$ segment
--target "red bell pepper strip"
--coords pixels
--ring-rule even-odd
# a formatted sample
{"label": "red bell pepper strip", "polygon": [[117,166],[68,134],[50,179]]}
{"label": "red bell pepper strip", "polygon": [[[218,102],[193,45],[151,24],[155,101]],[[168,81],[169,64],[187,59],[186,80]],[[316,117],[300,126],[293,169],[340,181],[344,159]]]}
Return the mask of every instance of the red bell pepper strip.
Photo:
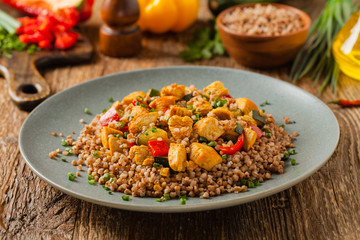
{"label": "red bell pepper strip", "polygon": [[338,104],[339,105],[343,107],[351,107],[360,106],[360,100],[353,100],[353,101],[345,99],[338,99],[340,100],[331,101],[330,103]]}
{"label": "red bell pepper strip", "polygon": [[230,95],[225,95],[220,97],[221,99],[230,98],[234,98]]}
{"label": "red bell pepper strip", "polygon": [[120,118],[118,114],[117,113],[116,109],[113,107],[112,107],[103,115],[102,115],[99,121],[100,123],[103,127],[108,125],[110,122],[119,120]]}
{"label": "red bell pepper strip", "polygon": [[120,131],[125,132],[129,132],[129,126],[125,126],[125,127],[120,128]]}
{"label": "red bell pepper strip", "polygon": [[164,140],[160,141],[148,141],[148,147],[149,147],[151,151],[153,156],[156,157],[167,156],[169,151],[169,148],[167,142]]}
{"label": "red bell pepper strip", "polygon": [[37,1],[31,0],[3,0],[1,1],[19,10],[32,16],[37,16],[45,12],[49,16],[54,17],[58,21],[72,27],[78,24],[79,22],[87,20],[91,15],[92,11],[92,7],[94,3],[94,0],[85,0],[83,4],[77,8],[78,7],[74,6],[57,9],[54,8],[50,1],[36,0]]}
{"label": "red bell pepper strip", "polygon": [[263,133],[257,126],[250,124],[250,126],[252,129],[252,130],[256,132],[257,136],[257,140],[258,140],[262,137]]}
{"label": "red bell pepper strip", "polygon": [[134,143],[130,142],[129,144],[129,148],[132,148],[130,147],[137,145]]}
{"label": "red bell pepper strip", "polygon": [[223,152],[221,153],[231,155],[237,152],[238,151],[240,151],[244,143],[244,134],[241,134],[238,138],[238,139],[235,145],[228,147],[219,146],[219,149]]}

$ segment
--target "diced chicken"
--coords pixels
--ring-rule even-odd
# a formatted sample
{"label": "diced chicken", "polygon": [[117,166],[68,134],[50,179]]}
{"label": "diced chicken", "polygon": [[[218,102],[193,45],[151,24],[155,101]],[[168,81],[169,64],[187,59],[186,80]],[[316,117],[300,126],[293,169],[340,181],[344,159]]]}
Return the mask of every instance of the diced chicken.
{"label": "diced chicken", "polygon": [[194,162],[190,160],[191,161],[187,161],[187,165],[186,168],[188,169],[192,169],[193,170],[199,167],[198,166],[195,162]]}
{"label": "diced chicken", "polygon": [[227,107],[219,107],[213,110],[209,113],[214,115],[220,120],[232,120],[230,119],[234,118],[234,114],[232,112],[231,113]]}
{"label": "diced chicken", "polygon": [[142,91],[136,91],[129,94],[129,95],[123,98],[122,102],[124,105],[128,105],[129,104],[138,97],[140,96],[141,98],[145,98],[146,96],[146,94]]}
{"label": "diced chicken", "polygon": [[221,127],[222,126],[224,131],[225,131],[222,137],[228,139],[228,140],[232,140],[234,144],[236,142],[239,136],[239,134],[235,132],[236,124],[236,122],[231,120],[223,120],[221,121],[220,122]]}
{"label": "diced chicken", "polygon": [[124,134],[120,131],[116,129],[105,126],[101,130],[101,140],[104,148],[109,148],[109,144],[108,139],[110,134],[118,134],[122,135]]}
{"label": "diced chicken", "polygon": [[139,165],[149,165],[153,164],[154,160],[154,158],[148,146],[141,145],[143,146],[134,146],[130,148],[129,156],[132,161],[133,162]]}
{"label": "diced chicken", "polygon": [[202,168],[206,169],[207,171],[211,171],[214,166],[222,162],[222,158],[212,147],[199,143],[192,143],[190,146],[190,159]]}
{"label": "diced chicken", "polygon": [[171,143],[168,155],[168,159],[170,167],[175,171],[181,172],[179,171],[185,171],[186,163],[186,151],[185,146],[181,144],[177,144]]}
{"label": "diced chicken", "polygon": [[202,102],[196,105],[195,109],[195,113],[198,113],[202,115],[203,116],[205,116],[213,109],[210,103],[211,102],[205,101]]}
{"label": "diced chicken", "polygon": [[175,83],[168,86],[163,87],[160,94],[162,96],[160,97],[167,96],[173,96],[178,100],[182,99],[185,95],[185,88],[187,88],[183,85],[178,85]]}
{"label": "diced chicken", "polygon": [[166,113],[166,117],[171,117],[175,115],[183,117],[184,116],[189,116],[189,118],[192,114],[191,111],[184,107],[180,107],[176,105],[175,105],[171,107],[170,108]]}
{"label": "diced chicken", "polygon": [[174,116],[170,118],[168,122],[169,128],[174,138],[179,139],[185,138],[186,137],[190,137],[190,135],[192,131],[193,120],[189,117],[188,116],[182,117],[178,116]]}
{"label": "diced chicken", "polygon": [[150,103],[149,106],[157,111],[163,111],[171,106],[175,104],[175,99],[177,99],[173,96],[165,96],[163,97],[157,98]]}
{"label": "diced chicken", "polygon": [[225,88],[223,83],[219,81],[215,81],[203,89],[203,91],[206,95],[210,96],[210,99],[212,99],[216,97],[219,97],[224,96],[229,94],[228,89]]}
{"label": "diced chicken", "polygon": [[142,114],[150,112],[147,109],[141,106],[133,106],[133,108],[131,110],[130,115],[136,117]]}
{"label": "diced chicken", "polygon": [[219,122],[216,118],[212,117],[207,117],[198,121],[194,126],[194,128],[196,132],[199,136],[205,137],[207,140],[212,141],[213,141],[220,137],[224,132],[224,131],[220,126]]}
{"label": "diced chicken", "polygon": [[256,104],[250,100],[246,98],[237,98],[236,101],[236,103],[238,107],[245,115],[249,114],[252,110],[259,110]]}
{"label": "diced chicken", "polygon": [[146,113],[138,116],[133,119],[129,127],[129,132],[132,133],[137,133],[142,131],[144,126],[148,128],[151,123],[156,123],[157,119],[159,116],[157,112],[153,112],[149,113]]}
{"label": "diced chicken", "polygon": [[244,128],[244,140],[243,149],[246,151],[248,151],[254,144],[257,138],[257,136],[256,132],[249,128]]}
{"label": "diced chicken", "polygon": [[257,126],[257,124],[256,120],[254,120],[251,116],[247,115],[243,115],[245,116],[241,116],[241,120],[247,123],[247,127],[248,126],[251,124]]}
{"label": "diced chicken", "polygon": [[114,153],[115,152],[123,152],[124,147],[120,147],[123,145],[123,141],[116,137],[110,137],[108,141],[109,141],[109,146],[111,157]]}

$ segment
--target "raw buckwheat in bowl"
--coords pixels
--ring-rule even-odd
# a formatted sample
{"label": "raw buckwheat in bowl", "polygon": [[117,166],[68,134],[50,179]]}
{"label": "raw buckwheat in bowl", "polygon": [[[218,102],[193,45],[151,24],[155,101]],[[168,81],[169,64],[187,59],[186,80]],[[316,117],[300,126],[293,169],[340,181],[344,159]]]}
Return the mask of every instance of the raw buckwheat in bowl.
{"label": "raw buckwheat in bowl", "polygon": [[[332,112],[318,99],[293,85],[259,74],[224,68],[186,66],[149,69],[115,74],[88,81],[65,90],[51,97],[39,106],[27,117],[20,131],[19,146],[24,159],[33,172],[46,182],[65,193],[90,202],[116,208],[138,211],[157,212],[183,212],[209,210],[237,205],[265,197],[286,189],[310,176],[325,163],[335,149],[339,136],[338,124]],[[181,88],[185,86],[185,96],[178,100],[173,101],[167,90]],[[142,91],[146,96],[136,95],[132,101],[124,104],[123,99],[134,91]],[[157,110],[163,105],[162,96],[171,101],[169,110]],[[150,114],[150,120],[155,121],[151,116],[157,114],[155,124],[139,121]],[[257,128],[261,130],[261,138],[253,141]],[[209,85],[221,90],[220,97],[216,97],[217,92],[209,89]],[[252,109],[242,111],[243,102]],[[118,116],[112,114],[112,105]],[[296,130],[300,135],[294,139]],[[241,128],[245,141],[241,139]],[[164,141],[170,149],[163,147]],[[158,89],[160,93],[148,89]],[[197,90],[191,86],[194,82]],[[228,127],[235,124],[237,128]],[[230,96],[226,95],[226,87]],[[197,104],[201,99],[203,104]]]}
{"label": "raw buckwheat in bowl", "polygon": [[305,42],[308,34],[311,23],[311,19],[305,12],[293,7],[281,4],[253,3],[255,4],[242,4],[225,10],[219,14],[216,20],[221,39],[229,55],[235,59],[240,64],[251,67],[264,68],[268,68],[280,66],[292,60]]}

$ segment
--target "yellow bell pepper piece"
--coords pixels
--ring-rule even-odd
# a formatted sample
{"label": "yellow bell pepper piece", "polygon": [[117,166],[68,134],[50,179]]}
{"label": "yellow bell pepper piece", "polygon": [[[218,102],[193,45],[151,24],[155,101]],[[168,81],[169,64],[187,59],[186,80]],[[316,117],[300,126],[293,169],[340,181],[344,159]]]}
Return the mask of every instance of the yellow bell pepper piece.
{"label": "yellow bell pepper piece", "polygon": [[159,34],[164,33],[170,31],[179,32],[184,30],[187,28],[196,20],[199,7],[199,0],[138,0],[140,12],[140,16],[138,24],[142,30],[147,30],[151,32]]}

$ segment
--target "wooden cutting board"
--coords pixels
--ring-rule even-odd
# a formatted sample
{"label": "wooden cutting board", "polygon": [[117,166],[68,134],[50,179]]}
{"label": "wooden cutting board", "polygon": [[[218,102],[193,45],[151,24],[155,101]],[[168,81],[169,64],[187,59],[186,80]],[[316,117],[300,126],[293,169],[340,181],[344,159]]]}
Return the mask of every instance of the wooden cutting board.
{"label": "wooden cutting board", "polygon": [[93,48],[89,40],[80,34],[80,38],[74,47],[65,51],[56,50],[48,51],[43,50],[30,55],[25,51],[19,52],[13,51],[13,58],[0,57],[0,73],[8,82],[9,89],[8,90],[12,99],[21,110],[30,111],[49,96],[51,95],[51,90],[48,84],[44,78],[40,73],[38,69],[47,67],[83,63],[90,60],[93,54]]}

